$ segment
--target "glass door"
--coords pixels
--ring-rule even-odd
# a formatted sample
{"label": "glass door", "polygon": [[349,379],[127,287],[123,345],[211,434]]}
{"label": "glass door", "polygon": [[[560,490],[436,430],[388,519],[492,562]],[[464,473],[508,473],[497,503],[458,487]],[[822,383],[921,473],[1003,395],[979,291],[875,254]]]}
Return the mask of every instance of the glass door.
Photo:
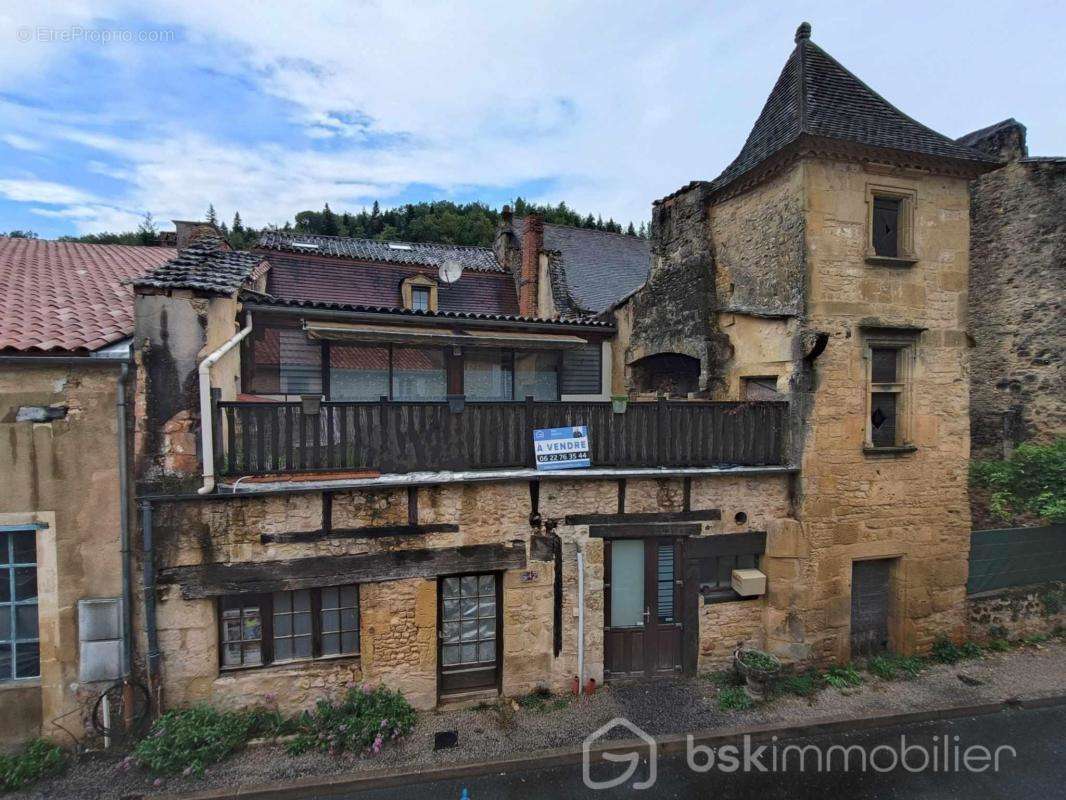
{"label": "glass door", "polygon": [[501,597],[499,576],[493,573],[484,573],[444,577],[439,580],[439,650],[440,694],[498,688],[500,672]]}

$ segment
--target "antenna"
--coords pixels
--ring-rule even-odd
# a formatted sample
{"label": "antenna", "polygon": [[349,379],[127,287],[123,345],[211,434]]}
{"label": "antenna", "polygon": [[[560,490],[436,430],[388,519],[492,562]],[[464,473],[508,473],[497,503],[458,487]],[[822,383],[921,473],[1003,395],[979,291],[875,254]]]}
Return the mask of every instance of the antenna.
{"label": "antenna", "polygon": [[438,274],[441,282],[447,285],[454,283],[462,277],[463,269],[461,264],[455,260],[449,259],[440,265]]}

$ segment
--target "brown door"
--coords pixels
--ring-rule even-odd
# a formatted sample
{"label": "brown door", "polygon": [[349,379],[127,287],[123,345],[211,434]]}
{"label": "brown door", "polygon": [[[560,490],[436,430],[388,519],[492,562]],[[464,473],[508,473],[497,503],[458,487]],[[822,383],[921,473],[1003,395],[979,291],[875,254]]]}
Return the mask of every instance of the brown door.
{"label": "brown door", "polygon": [[671,676],[681,671],[682,625],[681,621],[680,546],[677,540],[669,538],[652,539],[618,539],[605,541],[605,671],[608,678]]}
{"label": "brown door", "polygon": [[443,694],[499,688],[502,643],[501,638],[501,589],[498,575],[490,573],[443,577],[439,581],[438,592],[440,625],[438,635],[439,692]]}

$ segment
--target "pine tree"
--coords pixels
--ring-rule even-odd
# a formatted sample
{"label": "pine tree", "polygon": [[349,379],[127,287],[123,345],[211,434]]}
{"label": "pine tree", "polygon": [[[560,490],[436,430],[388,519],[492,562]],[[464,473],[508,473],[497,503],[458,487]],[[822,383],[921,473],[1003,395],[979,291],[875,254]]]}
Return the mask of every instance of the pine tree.
{"label": "pine tree", "polygon": [[157,243],[157,229],[150,211],[146,211],[137,229],[137,237],[139,244],[146,245],[153,245]]}
{"label": "pine tree", "polygon": [[244,229],[239,211],[235,212],[235,213],[231,227],[231,231],[236,235],[243,235]]}
{"label": "pine tree", "polygon": [[636,236],[637,232],[632,222],[630,222],[626,230],[626,235],[631,236]]}
{"label": "pine tree", "polygon": [[218,225],[218,217],[213,204],[209,204],[206,216],[207,222],[213,225]]}
{"label": "pine tree", "polygon": [[320,231],[323,235],[334,236],[339,235],[339,228],[337,219],[326,202],[322,214]]}

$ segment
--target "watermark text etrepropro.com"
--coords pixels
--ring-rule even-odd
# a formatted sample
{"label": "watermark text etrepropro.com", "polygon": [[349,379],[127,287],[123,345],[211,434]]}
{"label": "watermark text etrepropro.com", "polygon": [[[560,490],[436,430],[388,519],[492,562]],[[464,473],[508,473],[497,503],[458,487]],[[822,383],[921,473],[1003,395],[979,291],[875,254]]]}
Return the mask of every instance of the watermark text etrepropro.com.
{"label": "watermark text etrepropro.com", "polygon": [[79,26],[61,27],[44,27],[22,26],[16,30],[16,40],[21,43],[37,42],[50,43],[79,43],[83,42],[93,44],[130,43],[169,43],[177,40],[177,31],[170,29],[132,29],[110,28],[90,28]]}

